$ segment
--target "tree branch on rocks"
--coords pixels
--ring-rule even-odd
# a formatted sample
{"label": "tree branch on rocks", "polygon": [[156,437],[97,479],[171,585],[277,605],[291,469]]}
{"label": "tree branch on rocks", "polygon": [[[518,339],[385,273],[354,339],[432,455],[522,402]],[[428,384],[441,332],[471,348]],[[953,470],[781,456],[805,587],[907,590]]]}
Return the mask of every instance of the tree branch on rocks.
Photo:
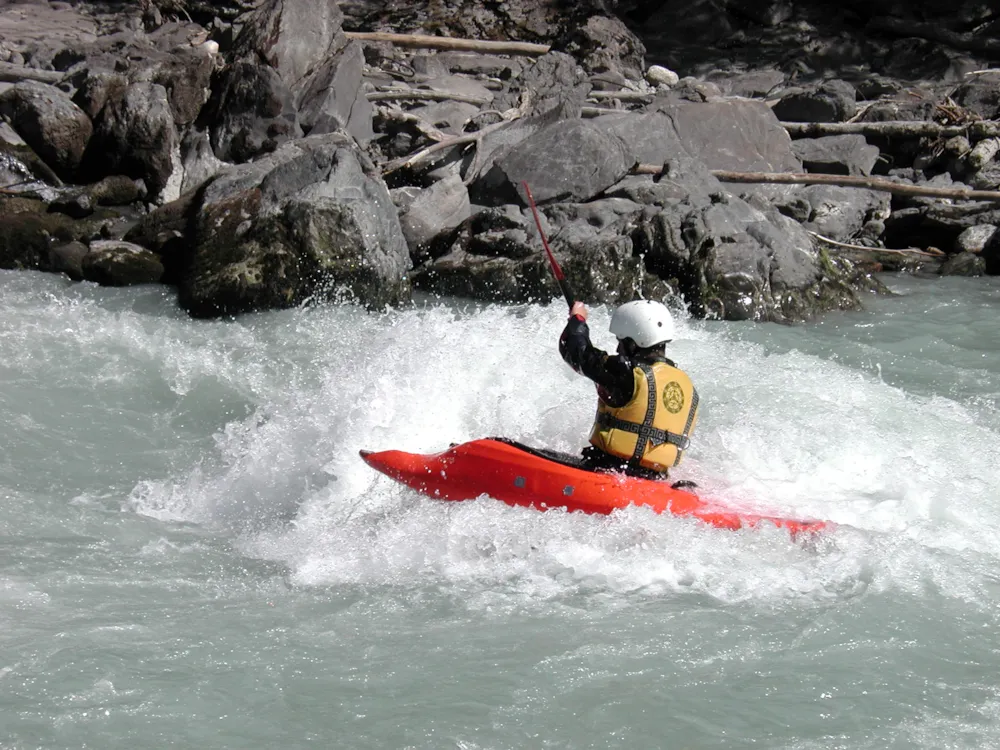
{"label": "tree branch on rocks", "polygon": [[[403,168],[412,167],[435,153],[453,146],[471,143],[478,143],[485,135],[506,125],[516,116],[485,127],[478,131],[471,133],[455,136],[449,136],[408,156],[397,159],[385,164],[382,171],[386,175]],[[521,112],[516,112],[518,118]]]}
{"label": "tree branch on rocks", "polygon": [[367,93],[366,98],[370,101],[396,101],[400,100],[435,101],[456,101],[479,105],[487,104],[490,100],[482,97],[454,92],[443,92],[427,90],[403,89],[384,89]]}
{"label": "tree branch on rocks", "polygon": [[18,83],[29,80],[52,84],[60,82],[64,77],[64,73],[57,71],[53,71],[41,70],[5,62],[0,62],[0,82],[14,83]]}
{"label": "tree branch on rocks", "polygon": [[812,231],[808,231],[809,234],[823,242],[835,247],[871,254],[873,256],[880,254],[915,255],[920,256],[925,256],[938,259],[945,257],[947,255],[936,248],[929,248],[926,250],[922,250],[915,248],[893,249],[883,248],[877,248],[841,242]]}
{"label": "tree branch on rocks", "polygon": [[[740,183],[791,184],[821,184],[861,188],[900,195],[941,198],[959,200],[974,200],[1000,202],[1000,191],[977,190],[960,188],[942,188],[898,183],[887,179],[823,174],[739,172],[712,169],[711,174],[723,182]],[[660,175],[664,169],[659,165],[638,164],[632,170],[632,174],[643,174]]]}
{"label": "tree branch on rocks", "polygon": [[819,137],[832,135],[855,134],[879,137],[952,137],[958,135],[964,135],[976,140],[984,138],[1000,136],[1000,122],[992,120],[984,120],[970,123],[966,125],[943,125],[928,121],[893,121],[871,122],[823,123],[782,122],[781,124],[792,137]]}
{"label": "tree branch on rocks", "polygon": [[407,112],[394,107],[381,107],[376,110],[376,119],[380,118],[387,121],[402,123],[413,125],[415,129],[430,140],[440,141],[451,137],[435,127],[426,120],[411,112]]}
{"label": "tree branch on rocks", "polygon": [[944,44],[955,49],[978,53],[993,57],[1000,58],[1000,40],[988,38],[981,38],[971,34],[965,34],[942,28],[939,24],[914,22],[887,17],[879,17],[871,20],[868,25],[868,31],[878,31],[905,37],[916,37]]}
{"label": "tree branch on rocks", "polygon": [[591,91],[587,98],[597,101],[611,99],[617,99],[621,101],[630,101],[649,102],[655,95],[651,92],[641,92],[635,91],[623,90],[621,91]]}
{"label": "tree branch on rocks", "polygon": [[487,53],[532,56],[540,56],[550,51],[550,45],[511,41],[492,41],[413,34],[401,34],[381,32],[345,32],[348,38],[360,41],[387,42],[398,46],[459,51],[469,51]]}

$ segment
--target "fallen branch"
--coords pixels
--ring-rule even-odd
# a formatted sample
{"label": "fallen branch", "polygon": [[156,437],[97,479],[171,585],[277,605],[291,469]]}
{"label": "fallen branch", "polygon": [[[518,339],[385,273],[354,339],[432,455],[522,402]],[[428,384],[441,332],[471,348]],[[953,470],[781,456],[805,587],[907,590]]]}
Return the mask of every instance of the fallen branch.
{"label": "fallen branch", "polygon": [[479,142],[486,134],[509,124],[510,120],[504,120],[483,128],[475,132],[446,138],[408,156],[387,163],[382,170],[385,175],[403,168],[411,167],[435,153],[453,146]]}
{"label": "fallen branch", "polygon": [[468,51],[500,54],[534,56],[544,55],[550,51],[550,45],[509,41],[491,41],[412,34],[400,34],[380,32],[345,32],[348,38],[360,41],[379,42],[387,42],[398,46],[459,51]]}
{"label": "fallen branch", "polygon": [[491,101],[493,97],[489,98],[453,92],[443,92],[427,90],[401,89],[389,89],[380,91],[368,92],[365,97],[370,101],[416,100],[421,101],[456,101],[479,105],[485,105]]}
{"label": "fallen branch", "polygon": [[947,255],[934,247],[933,253],[929,250],[921,250],[914,248],[898,249],[876,248],[841,242],[812,231],[807,230],[810,235],[820,240],[833,246],[875,254],[879,254],[883,253],[887,254],[920,255],[935,258],[941,258]]}
{"label": "fallen branch", "polygon": [[645,92],[629,91],[591,91],[586,98],[595,100],[616,99],[623,101],[638,101],[645,102],[653,99],[654,94]]}
{"label": "fallen branch", "polygon": [[[897,183],[890,180],[871,177],[860,177],[824,174],[737,172],[713,169],[710,173],[722,182],[738,183],[789,184],[822,184],[861,188],[900,195],[942,198],[958,200],[975,200],[1000,202],[1000,191],[993,191],[956,188],[941,188]],[[664,170],[660,165],[638,164],[632,170],[632,174],[644,174],[659,175]]]}
{"label": "fallen branch", "polygon": [[376,117],[383,120],[411,125],[420,133],[429,139],[435,141],[441,141],[450,137],[424,119],[412,113],[393,108],[379,107],[376,111]]}
{"label": "fallen branch", "polygon": [[1000,40],[988,38],[982,38],[969,34],[965,34],[942,28],[940,24],[912,22],[886,17],[873,18],[866,27],[870,31],[880,31],[904,37],[915,37],[947,45],[955,49],[975,52],[989,56],[1000,57]]}
{"label": "fallen branch", "polygon": [[52,84],[60,82],[65,76],[63,72],[41,70],[19,65],[16,65],[5,62],[0,62],[0,82],[15,83],[31,80]]}
{"label": "fallen branch", "polygon": [[893,121],[871,122],[823,123],[780,122],[782,126],[791,136],[806,137],[819,137],[832,135],[853,134],[881,137],[908,137],[912,138],[929,137],[952,137],[958,135],[964,135],[977,140],[983,138],[1000,136],[1000,122],[991,120],[971,122],[966,125],[944,125],[927,121]]}

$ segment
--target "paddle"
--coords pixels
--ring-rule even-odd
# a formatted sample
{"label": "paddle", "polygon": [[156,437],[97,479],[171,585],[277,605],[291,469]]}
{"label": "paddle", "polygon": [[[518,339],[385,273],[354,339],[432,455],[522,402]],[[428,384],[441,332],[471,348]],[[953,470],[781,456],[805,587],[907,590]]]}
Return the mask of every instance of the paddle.
{"label": "paddle", "polygon": [[551,250],[542,227],[539,214],[529,187],[525,180],[522,183],[545,251],[547,255],[550,266],[558,284],[567,302],[568,306],[572,309],[575,299],[572,291],[561,268],[555,258]]}

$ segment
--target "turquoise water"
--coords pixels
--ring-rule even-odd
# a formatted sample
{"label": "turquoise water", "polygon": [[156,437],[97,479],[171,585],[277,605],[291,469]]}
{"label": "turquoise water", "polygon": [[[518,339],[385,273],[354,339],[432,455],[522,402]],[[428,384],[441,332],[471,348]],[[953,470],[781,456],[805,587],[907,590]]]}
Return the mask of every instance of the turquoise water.
{"label": "turquoise water", "polygon": [[[372,314],[353,308],[312,308],[213,322],[188,320],[160,287],[110,290],[31,273],[0,275],[0,431],[0,748],[526,748],[976,748],[1000,746],[1000,647],[998,397],[1000,283],[994,280],[885,278],[898,296],[868,299],[867,309],[796,327],[683,321],[671,354],[696,379],[704,404],[695,443],[677,476],[694,479],[715,500],[751,510],[836,521],[836,530],[807,543],[772,528],[732,533],[638,509],[606,518],[513,509],[487,499],[453,505],[421,497],[370,470],[356,457],[359,448],[434,451],[456,441],[499,434],[564,451],[577,451],[593,417],[593,388],[562,364],[554,347],[565,316],[562,305],[499,307],[424,300],[413,309]],[[606,308],[591,313],[597,342],[611,347]]]}

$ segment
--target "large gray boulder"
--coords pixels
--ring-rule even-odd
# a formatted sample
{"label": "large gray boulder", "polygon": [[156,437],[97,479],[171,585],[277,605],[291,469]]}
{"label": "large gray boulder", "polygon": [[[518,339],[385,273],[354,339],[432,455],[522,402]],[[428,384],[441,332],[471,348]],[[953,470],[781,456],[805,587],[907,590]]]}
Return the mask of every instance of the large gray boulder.
{"label": "large gray boulder", "polygon": [[845,134],[815,138],[800,138],[792,142],[792,150],[808,172],[817,173],[862,176],[870,175],[880,155],[879,148],[869,144],[864,136],[859,134]]}
{"label": "large gray boulder", "polygon": [[526,204],[522,183],[527,182],[537,203],[560,201],[578,202],[591,199],[623,178],[635,162],[630,150],[621,139],[586,120],[560,120],[541,129],[494,159],[492,168],[469,187],[474,199],[485,205],[497,205],[521,198]]}
{"label": "large gray boulder", "polygon": [[373,137],[371,107],[362,89],[363,55],[359,43],[347,39],[341,27],[343,16],[336,3],[314,3],[307,0],[267,0],[247,16],[232,51],[232,62],[223,73],[206,118],[213,131],[212,142],[218,158],[230,161],[246,161],[304,133],[321,134],[343,129],[364,145]]}
{"label": "large gray boulder", "polygon": [[223,161],[240,163],[248,161],[259,154],[273,152],[280,144],[302,137],[302,131],[292,94],[273,68],[248,61],[236,61],[224,71],[208,105],[206,119],[210,123],[211,143],[216,157]]}
{"label": "large gray boulder", "polygon": [[574,58],[564,52],[549,52],[539,58],[516,77],[508,80],[494,101],[493,108],[497,110],[517,109],[525,116],[532,117],[555,113],[558,117],[570,119],[579,117],[586,98],[592,88],[586,73]]}
{"label": "large gray boulder", "polygon": [[170,106],[167,91],[163,86],[149,82],[138,82],[128,86],[121,97],[108,101],[101,111],[84,160],[84,168],[89,176],[95,179],[112,174],[120,174],[144,181],[152,200],[169,200],[177,197],[170,192],[179,192],[180,162],[178,133]]}
{"label": "large gray boulder", "polygon": [[180,302],[193,315],[200,317],[225,316],[247,311],[295,306],[311,299],[353,300],[376,308],[408,299],[409,252],[388,189],[352,139],[340,133],[312,136],[284,145],[273,153],[222,173],[202,189],[199,204],[191,209],[188,220],[193,229],[190,264],[180,282]]}
{"label": "large gray boulder", "polygon": [[85,112],[76,105],[67,94],[52,86],[34,81],[25,81],[0,94],[0,118],[5,118],[36,154],[64,180],[72,180],[75,176],[93,132],[92,122]]}

